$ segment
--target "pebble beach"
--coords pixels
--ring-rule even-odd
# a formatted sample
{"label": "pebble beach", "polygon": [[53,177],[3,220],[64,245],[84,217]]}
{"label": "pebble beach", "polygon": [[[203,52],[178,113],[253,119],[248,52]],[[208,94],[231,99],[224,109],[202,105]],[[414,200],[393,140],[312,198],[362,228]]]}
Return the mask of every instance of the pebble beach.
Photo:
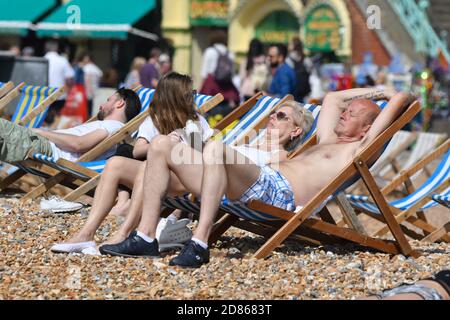
{"label": "pebble beach", "polygon": [[[437,271],[450,268],[450,243],[425,243],[410,240],[412,247],[420,251],[422,255],[416,259],[399,255],[395,256],[368,250],[355,245],[311,246],[296,241],[288,240],[266,259],[252,259],[252,254],[262,245],[264,238],[232,227],[211,249],[211,262],[198,269],[181,269],[169,266],[168,262],[175,252],[168,252],[159,259],[129,258],[73,254],[69,255],[52,253],[49,249],[54,243],[62,241],[79,229],[89,213],[89,207],[72,214],[55,214],[41,210],[37,201],[26,205],[19,205],[18,197],[8,196],[0,199],[0,299],[239,299],[288,299],[292,300],[317,299],[353,299],[405,283],[411,283],[430,276]],[[120,218],[111,216],[103,223],[96,236],[96,240],[99,244],[116,230]],[[450,218],[448,209],[436,208],[431,214],[433,222],[437,225]],[[367,229],[372,225],[363,220]]]}

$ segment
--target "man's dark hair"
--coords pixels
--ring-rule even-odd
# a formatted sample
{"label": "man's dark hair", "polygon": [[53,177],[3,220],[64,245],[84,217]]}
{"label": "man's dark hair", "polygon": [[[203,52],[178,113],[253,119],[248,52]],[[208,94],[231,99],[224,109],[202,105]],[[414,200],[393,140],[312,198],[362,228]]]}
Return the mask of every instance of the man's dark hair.
{"label": "man's dark hair", "polygon": [[57,41],[53,40],[50,40],[45,43],[45,50],[46,52],[50,52],[53,51],[58,52],[59,46]]}
{"label": "man's dark hair", "polygon": [[214,31],[211,35],[209,40],[211,41],[209,42],[210,46],[213,46],[215,44],[222,44],[226,46],[228,42],[228,38],[227,33],[223,30],[219,30],[221,29]]}
{"label": "man's dark hair", "polygon": [[141,107],[141,103],[139,97],[136,92],[130,89],[125,88],[121,88],[116,91],[116,93],[123,99],[124,99],[126,106],[125,110],[126,120],[127,122],[134,118],[134,117],[140,113]]}

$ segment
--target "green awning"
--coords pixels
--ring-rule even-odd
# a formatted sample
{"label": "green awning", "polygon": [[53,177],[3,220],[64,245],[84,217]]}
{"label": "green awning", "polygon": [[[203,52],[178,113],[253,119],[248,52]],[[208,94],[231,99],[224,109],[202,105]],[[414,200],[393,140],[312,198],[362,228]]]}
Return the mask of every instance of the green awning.
{"label": "green awning", "polygon": [[25,36],[30,28],[32,28],[32,24],[40,17],[54,6],[56,5],[57,1],[55,0],[6,0],[0,0],[0,34],[10,34],[14,35]]}
{"label": "green awning", "polygon": [[133,25],[156,7],[156,0],[72,0],[61,6],[40,23],[38,23],[36,27],[38,37],[51,37],[56,36],[71,37],[94,38],[107,38],[126,39],[130,33],[154,40],[159,38],[155,35],[145,31],[134,28]]}

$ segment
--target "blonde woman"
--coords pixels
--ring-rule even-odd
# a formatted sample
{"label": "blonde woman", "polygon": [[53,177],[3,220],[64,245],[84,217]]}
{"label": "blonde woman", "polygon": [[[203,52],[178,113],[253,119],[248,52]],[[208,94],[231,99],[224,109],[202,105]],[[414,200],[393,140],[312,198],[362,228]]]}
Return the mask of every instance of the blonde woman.
{"label": "blonde woman", "polygon": [[132,89],[141,84],[140,77],[139,73],[141,68],[145,65],[146,61],[145,58],[141,57],[135,57],[132,62],[130,70],[126,77],[125,82],[125,87],[128,88]]}

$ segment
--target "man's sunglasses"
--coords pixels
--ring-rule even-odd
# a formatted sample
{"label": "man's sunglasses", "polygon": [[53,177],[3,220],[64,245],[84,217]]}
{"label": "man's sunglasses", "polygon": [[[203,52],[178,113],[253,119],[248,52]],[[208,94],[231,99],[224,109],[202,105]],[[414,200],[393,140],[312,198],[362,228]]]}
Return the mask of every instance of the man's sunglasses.
{"label": "man's sunglasses", "polygon": [[281,111],[272,111],[269,116],[276,115],[277,120],[280,121],[286,121],[290,119],[288,115],[285,112]]}

